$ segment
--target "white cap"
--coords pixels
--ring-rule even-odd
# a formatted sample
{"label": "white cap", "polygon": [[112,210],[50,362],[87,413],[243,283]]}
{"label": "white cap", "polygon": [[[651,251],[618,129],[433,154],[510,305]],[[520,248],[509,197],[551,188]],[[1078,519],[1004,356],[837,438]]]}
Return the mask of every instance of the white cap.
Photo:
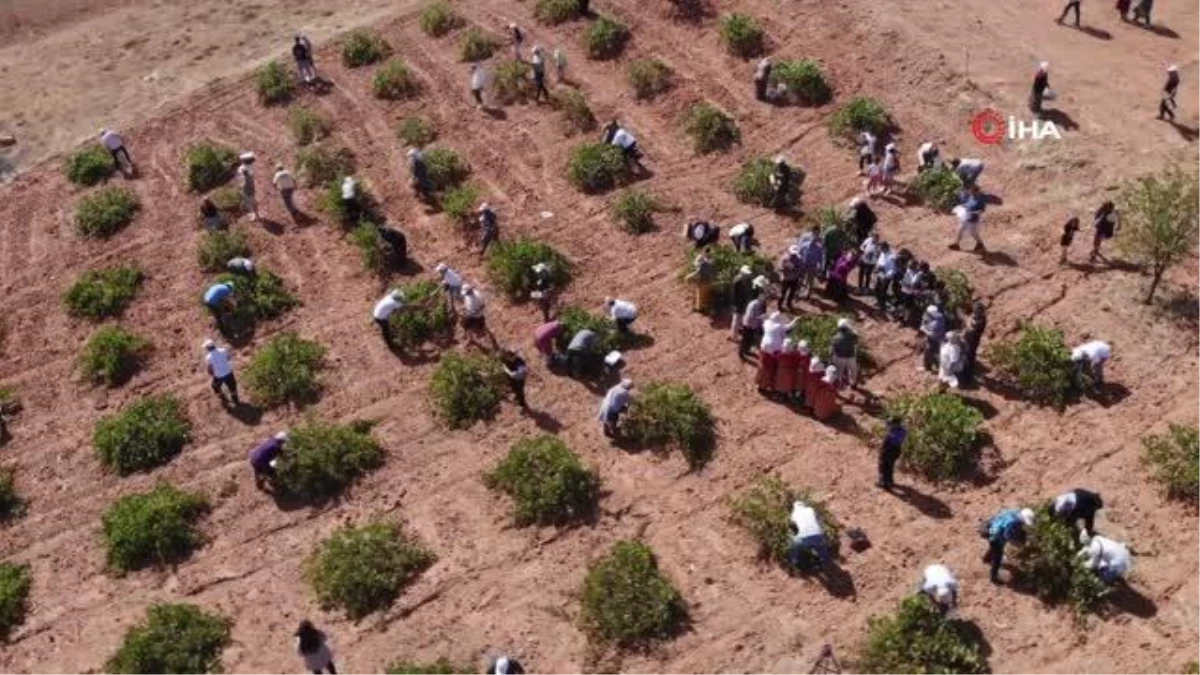
{"label": "white cap", "polygon": [[798,246],[793,245],[788,248],[788,253],[794,256],[799,254],[800,250]]}
{"label": "white cap", "polygon": [[849,206],[854,207],[864,202],[864,199],[860,196],[854,196],[849,202]]}
{"label": "white cap", "polygon": [[749,265],[744,265],[739,268],[739,273],[748,275],[752,274],[752,270]]}
{"label": "white cap", "polygon": [[1049,63],[1045,61],[1043,61],[1039,63],[1039,70],[1044,72],[1049,70],[1048,69]]}
{"label": "white cap", "polygon": [[1035,515],[1033,510],[1028,508],[1022,508],[1019,514],[1020,520],[1027,526],[1032,526],[1035,519]]}
{"label": "white cap", "polygon": [[463,284],[460,291],[464,294],[472,293],[474,291],[474,287],[469,284]]}
{"label": "white cap", "polygon": [[546,271],[550,269],[548,264],[544,262],[539,262],[532,265],[532,271],[539,273]]}
{"label": "white cap", "polygon": [[926,313],[934,313],[932,314],[941,313],[937,305],[930,305],[925,309]]}
{"label": "white cap", "polygon": [[838,329],[846,328],[850,328],[851,326],[849,319],[845,318],[839,318],[836,325]]}
{"label": "white cap", "polygon": [[289,437],[288,431],[279,431],[274,435],[274,439],[280,441],[287,441]]}
{"label": "white cap", "polygon": [[400,301],[404,300],[404,294],[402,290],[398,289],[394,289],[391,293],[390,296],[393,300]]}
{"label": "white cap", "polygon": [[445,272],[448,268],[445,263],[438,263],[435,268],[435,271],[439,273]]}
{"label": "white cap", "polygon": [[407,153],[407,156],[412,157],[417,155],[419,151],[415,148],[410,148]]}
{"label": "white cap", "polygon": [[769,285],[769,279],[763,275],[757,275],[752,282],[752,286],[756,288],[764,288]]}
{"label": "white cap", "polygon": [[809,345],[807,340],[800,340],[797,346],[798,351],[802,354],[809,354]]}
{"label": "white cap", "polygon": [[485,202],[481,203],[478,210],[481,212],[489,209],[490,208],[490,204],[489,203],[485,201]]}
{"label": "white cap", "polygon": [[1167,67],[1167,72],[1176,72],[1178,71],[1178,67],[1176,64],[1172,64]]}
{"label": "white cap", "polygon": [[627,390],[633,388],[633,382],[630,378],[625,378],[619,383],[623,388]]}
{"label": "white cap", "polygon": [[206,350],[211,350],[215,348],[216,344],[212,339],[206,339],[202,344],[202,348]]}
{"label": "white cap", "polygon": [[239,161],[243,163],[253,162],[256,157],[255,153],[251,151],[244,151],[239,156]]}
{"label": "white cap", "polygon": [[785,161],[784,155],[780,154],[775,156],[774,160],[776,164],[784,163]]}
{"label": "white cap", "polygon": [[517,28],[517,24],[514,22],[510,22],[508,25],[509,28]]}

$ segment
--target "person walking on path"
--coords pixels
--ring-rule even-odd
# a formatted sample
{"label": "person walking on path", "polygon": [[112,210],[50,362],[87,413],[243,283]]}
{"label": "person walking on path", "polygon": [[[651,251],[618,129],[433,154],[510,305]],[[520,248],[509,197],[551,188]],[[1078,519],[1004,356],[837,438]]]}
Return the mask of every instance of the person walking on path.
{"label": "person walking on path", "polygon": [[903,426],[902,419],[896,415],[888,419],[887,430],[882,442],[878,464],[878,477],[876,486],[885,490],[891,490],[894,486],[894,471],[896,463],[901,456],[904,442],[907,436],[907,429]]}
{"label": "person walking on path", "polygon": [[486,88],[488,81],[488,76],[484,66],[479,63],[473,63],[470,68],[470,84],[471,94],[477,109],[483,109],[485,105],[483,97],[483,93]]}
{"label": "person walking on path", "polygon": [[329,648],[326,635],[307,620],[302,620],[294,635],[297,639],[297,650],[309,671],[315,675],[322,675],[326,672],[330,675],[338,675],[332,653]]}
{"label": "person walking on path", "polygon": [[1092,249],[1089,256],[1089,261],[1094,263],[1098,260],[1108,261],[1101,253],[1101,247],[1104,241],[1114,238],[1119,225],[1120,216],[1113,201],[1105,201],[1094,214],[1093,221],[1094,236]]}
{"label": "person walking on path", "polygon": [[1167,68],[1167,79],[1164,86],[1159,108],[1158,119],[1168,119],[1173,122],[1175,119],[1175,111],[1177,107],[1176,98],[1177,91],[1180,83],[1180,79],[1177,66],[1173,64]]}
{"label": "person walking on path", "polygon": [[428,201],[432,196],[433,187],[429,179],[427,166],[425,163],[423,153],[415,148],[411,148],[407,154],[409,159],[411,178],[411,184],[418,197]]}
{"label": "person walking on path", "polygon": [[111,155],[116,166],[125,176],[126,174],[126,165],[128,165],[130,174],[132,173],[134,165],[122,137],[114,131],[102,127],[99,133],[100,142]]}
{"label": "person walking on path", "polygon": [[1063,264],[1067,263],[1068,257],[1068,251],[1073,241],[1076,234],[1080,228],[1080,221],[1078,217],[1072,217],[1064,224],[1062,234],[1060,238],[1060,256],[1059,263]]}
{"label": "person walking on path", "polygon": [[511,390],[518,405],[523,409],[529,409],[525,397],[525,387],[528,370],[525,360],[512,351],[506,350],[501,355],[500,361],[506,373]]}
{"label": "person walking on path", "polygon": [[202,345],[205,352],[205,368],[211,379],[211,387],[224,404],[225,398],[223,389],[228,390],[230,401],[234,407],[240,406],[236,377],[234,373],[228,348],[220,347],[211,339],[206,339]]}
{"label": "person walking on path", "polygon": [[1153,0],[1138,0],[1136,5],[1133,8],[1133,14],[1132,19],[1135,24],[1141,21],[1147,28],[1151,23],[1151,14],[1153,6]]}
{"label": "person walking on path", "polygon": [[508,23],[508,31],[513,48],[514,58],[517,61],[522,61],[521,51],[524,38],[522,31],[515,22]]}
{"label": "person walking on path", "polygon": [[289,437],[287,431],[280,431],[251,450],[249,457],[249,462],[254,473],[256,488],[263,489],[276,478],[277,473],[275,467],[276,460],[282,452]]}
{"label": "person walking on path", "polygon": [[295,205],[293,197],[296,187],[296,182],[292,173],[286,169],[282,163],[276,164],[276,171],[272,179],[273,184],[279,192],[285,207],[289,214],[294,218],[298,211]]}
{"label": "person walking on path", "polygon": [[1074,23],[1074,27],[1080,27],[1080,8],[1081,0],[1068,0],[1056,22],[1060,24],[1064,23],[1069,12],[1074,11],[1075,18]]}
{"label": "person walking on path", "polygon": [[534,81],[535,91],[535,103],[540,102],[543,95],[548,103],[551,99],[550,94],[545,84],[546,76],[546,65],[542,47],[536,46],[532,50],[531,67]]}
{"label": "person walking on path", "polygon": [[695,282],[695,294],[693,306],[693,310],[702,314],[707,314],[711,308],[713,292],[713,284],[715,280],[715,266],[712,255],[711,247],[705,247],[696,257],[693,264],[693,271],[686,276],[685,280]]}
{"label": "person walking on path", "polygon": [[954,207],[952,211],[957,219],[958,227],[955,239],[949,248],[953,250],[960,250],[964,233],[976,241],[973,251],[986,251],[986,247],[980,235],[981,218],[986,204],[977,187],[973,185],[968,188],[968,195],[966,201]]}
{"label": "person walking on path", "polygon": [[251,222],[259,220],[256,196],[256,184],[252,166],[256,158],[254,152],[242,152],[239,158],[239,163],[237,174],[241,182],[242,207],[249,215]]}
{"label": "person walking on path", "polygon": [[481,232],[481,255],[485,255],[490,245],[498,239],[499,235],[498,218],[495,211],[488,202],[483,202],[478,209],[478,215]]}
{"label": "person walking on path", "polygon": [[312,46],[307,36],[302,33],[298,33],[295,37],[292,49],[292,53],[297,65],[299,75],[303,83],[309,85],[313,84],[317,78],[312,51]]}
{"label": "person walking on path", "polygon": [[1035,519],[1034,511],[1026,507],[1023,509],[1005,509],[986,522],[983,532],[988,540],[989,547],[983,561],[990,564],[989,578],[993,584],[1000,584],[999,574],[1002,564],[1005,550],[1007,543],[1024,543],[1026,536],[1026,529],[1033,526]]}
{"label": "person walking on path", "polygon": [[395,312],[402,310],[405,304],[405,296],[401,290],[395,289],[381,298],[375,305],[372,312],[373,319],[380,331],[386,345],[390,349],[396,346],[394,342],[390,326],[390,319]]}
{"label": "person walking on path", "polygon": [[1046,92],[1049,87],[1048,62],[1041,62],[1039,65],[1032,83],[1029,104],[1030,111],[1036,115],[1040,116],[1043,111],[1043,103]]}
{"label": "person walking on path", "polygon": [[1077,488],[1059,495],[1052,501],[1052,508],[1055,516],[1074,527],[1079,520],[1084,520],[1084,532],[1089,536],[1095,536],[1095,517],[1097,513],[1104,505],[1101,494],[1081,488]]}
{"label": "person walking on path", "polygon": [[601,403],[599,411],[599,419],[602,423],[602,431],[606,437],[613,438],[617,435],[620,416],[627,410],[630,402],[633,383],[631,379],[624,379],[609,389]]}

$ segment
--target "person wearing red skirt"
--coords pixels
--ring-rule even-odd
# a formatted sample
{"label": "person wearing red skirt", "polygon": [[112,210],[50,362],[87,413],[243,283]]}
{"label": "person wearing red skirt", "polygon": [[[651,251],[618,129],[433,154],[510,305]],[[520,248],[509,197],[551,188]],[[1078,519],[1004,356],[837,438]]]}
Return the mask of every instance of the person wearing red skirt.
{"label": "person wearing red skirt", "polygon": [[797,376],[797,368],[799,357],[794,341],[790,339],[785,339],[780,355],[774,385],[774,391],[786,399],[791,399],[796,392]]}
{"label": "person wearing red skirt", "polygon": [[840,411],[840,405],[838,401],[836,386],[838,374],[835,367],[831,366],[826,369],[825,376],[818,379],[815,391],[815,398],[812,404],[814,418],[820,420],[829,419]]}
{"label": "person wearing red skirt", "polygon": [[813,357],[809,349],[807,341],[801,340],[798,345],[796,355],[796,378],[794,391],[796,398],[803,402],[805,398],[807,384],[809,377],[809,371]]}

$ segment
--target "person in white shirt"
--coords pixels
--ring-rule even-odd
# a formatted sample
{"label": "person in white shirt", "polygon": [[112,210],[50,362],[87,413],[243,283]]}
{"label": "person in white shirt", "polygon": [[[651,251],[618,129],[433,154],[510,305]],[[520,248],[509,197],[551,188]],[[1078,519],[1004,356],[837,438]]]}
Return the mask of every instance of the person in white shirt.
{"label": "person in white shirt", "polygon": [[760,343],[760,353],[776,355],[782,351],[783,343],[789,332],[800,322],[798,317],[788,322],[787,317],[778,311],[774,311],[763,322],[763,333]]}
{"label": "person in white shirt", "polygon": [[917,167],[918,173],[939,168],[943,165],[940,156],[938,147],[933,141],[928,141],[920,145],[917,154]]}
{"label": "person in white shirt", "polygon": [[629,405],[631,396],[630,392],[634,386],[631,379],[623,379],[621,382],[609,389],[601,403],[598,418],[602,423],[602,429],[605,436],[611,438],[616,436],[620,416],[625,412]]}
{"label": "person in white shirt", "polygon": [[944,612],[952,610],[957,606],[959,584],[957,580],[949,568],[942,564],[934,564],[928,566],[924,569],[920,589],[924,593]]}
{"label": "person in white shirt", "polygon": [[637,140],[629,131],[622,127],[618,127],[613,135],[611,144],[621,148],[627,161],[638,162],[640,154],[637,144]]}
{"label": "person in white shirt", "polygon": [[880,258],[880,248],[877,233],[871,232],[862,242],[859,247],[861,254],[858,261],[858,288],[861,293],[867,293],[870,289],[871,276]]}
{"label": "person in white shirt", "polygon": [[959,376],[962,371],[964,360],[964,345],[960,333],[956,332],[948,332],[939,350],[938,373],[939,382],[954,389],[959,387]]}
{"label": "person in white shirt", "polygon": [[225,398],[222,388],[228,389],[230,401],[235,407],[240,405],[236,379],[233,370],[229,353],[227,348],[218,347],[212,339],[206,339],[202,345],[205,352],[205,368],[211,379],[211,387],[224,404]]}
{"label": "person in white shirt", "polygon": [[802,501],[795,501],[789,518],[794,537],[788,553],[789,560],[792,566],[798,569],[812,569],[829,563],[832,557],[826,535],[815,509]]}
{"label": "person in white shirt", "polygon": [[280,194],[288,213],[294,216],[297,211],[293,199],[294,192],[296,188],[296,182],[292,173],[286,169],[282,163],[276,164],[276,171],[273,177],[272,182]]}
{"label": "person in white shirt", "polygon": [[255,178],[251,166],[255,160],[255,154],[251,152],[243,152],[239,157],[240,162],[237,170],[237,174],[241,182],[242,206],[250,215],[250,221],[257,221],[259,217],[257,209]]}
{"label": "person in white shirt", "polygon": [[858,142],[859,148],[859,167],[860,175],[865,175],[866,170],[869,165],[875,162],[876,154],[877,139],[875,135],[868,131],[864,131],[859,134]]}
{"label": "person in white shirt", "polygon": [[609,298],[605,300],[605,306],[616,326],[618,331],[622,333],[628,333],[630,327],[636,319],[638,315],[637,307],[632,303],[624,300]]}
{"label": "person in white shirt", "polygon": [[1071,353],[1071,359],[1075,363],[1078,375],[1089,374],[1096,384],[1103,385],[1104,366],[1112,358],[1112,349],[1110,344],[1096,340],[1085,343],[1074,348]]}
{"label": "person in white shirt", "polygon": [[462,323],[463,327],[468,333],[470,339],[474,340],[475,336],[481,333],[487,335],[495,346],[495,337],[487,330],[485,313],[486,309],[486,300],[480,292],[469,284],[463,284],[461,290],[461,297],[463,301],[463,316]]}
{"label": "person in white shirt", "polygon": [[341,186],[341,197],[343,210],[346,224],[351,225],[356,225],[359,221],[361,213],[361,208],[358,198],[357,181],[351,176],[344,176]]}
{"label": "person in white shirt", "polygon": [[390,319],[395,312],[402,310],[405,305],[405,296],[401,290],[395,289],[379,300],[375,305],[372,312],[373,319],[379,328],[386,345],[390,348],[395,346],[390,328]]}
{"label": "person in white shirt", "polygon": [[435,267],[435,271],[438,275],[443,289],[446,293],[449,309],[453,313],[455,309],[456,300],[461,296],[463,287],[463,279],[457,271],[448,267],[445,263],[440,263]]}
{"label": "person in white shirt", "polygon": [[251,259],[244,257],[235,257],[226,262],[226,268],[230,273],[241,274],[247,276],[254,276],[256,271],[255,265]]}
{"label": "person in white shirt", "polygon": [[[134,165],[121,136],[112,130],[106,129],[101,129],[99,134],[100,142],[110,153],[117,168],[124,174],[126,163],[132,169]],[[123,157],[125,164],[121,162]]]}
{"label": "person in white shirt", "polygon": [[1085,567],[1095,571],[1106,583],[1113,584],[1125,578],[1132,566],[1131,553],[1126,545],[1099,535],[1089,537],[1086,532],[1081,535],[1081,542],[1085,546],[1077,555],[1084,560]]}

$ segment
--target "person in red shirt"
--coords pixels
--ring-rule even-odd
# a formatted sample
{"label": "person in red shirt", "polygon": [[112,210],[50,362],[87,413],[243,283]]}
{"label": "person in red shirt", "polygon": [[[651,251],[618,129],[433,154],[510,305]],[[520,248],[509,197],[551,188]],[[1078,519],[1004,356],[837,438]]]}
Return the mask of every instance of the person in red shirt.
{"label": "person in red shirt", "polygon": [[791,399],[795,393],[797,380],[797,367],[799,356],[794,343],[791,339],[785,339],[780,355],[775,378],[775,391],[787,400]]}
{"label": "person in red shirt", "polygon": [[840,405],[838,401],[836,386],[838,376],[836,367],[830,366],[826,369],[824,377],[818,379],[815,385],[815,395],[813,403],[813,414],[816,419],[823,420],[829,419],[840,411]]}

